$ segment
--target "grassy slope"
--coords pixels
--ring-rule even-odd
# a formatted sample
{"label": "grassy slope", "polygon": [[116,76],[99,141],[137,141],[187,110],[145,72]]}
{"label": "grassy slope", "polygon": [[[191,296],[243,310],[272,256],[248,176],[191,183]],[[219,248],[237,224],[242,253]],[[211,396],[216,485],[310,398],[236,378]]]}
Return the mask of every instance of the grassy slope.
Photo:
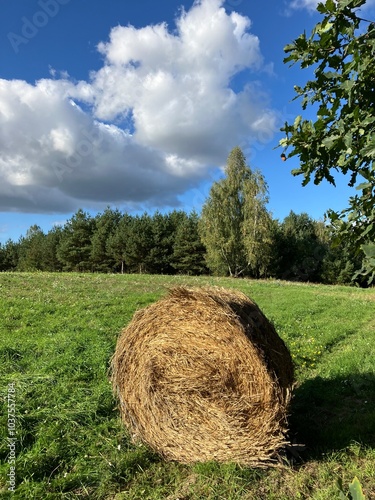
{"label": "grassy slope", "polygon": [[[0,391],[0,497],[9,498],[6,474],[9,470],[7,440],[6,398],[8,383],[16,385],[17,429],[17,491],[12,497],[22,499],[175,499],[338,499],[337,479],[342,478],[346,486],[357,474],[368,498],[375,498],[375,291],[353,288],[227,279],[152,276],[52,274],[4,274],[0,276]],[[120,422],[109,384],[107,371],[119,332],[136,310],[156,300],[172,284],[212,284],[240,289],[255,300],[289,346],[297,366],[297,385],[292,409],[291,430],[307,447],[302,455],[303,461],[282,470],[258,471],[233,465],[199,464],[189,466],[163,462],[146,448],[131,446]]]}

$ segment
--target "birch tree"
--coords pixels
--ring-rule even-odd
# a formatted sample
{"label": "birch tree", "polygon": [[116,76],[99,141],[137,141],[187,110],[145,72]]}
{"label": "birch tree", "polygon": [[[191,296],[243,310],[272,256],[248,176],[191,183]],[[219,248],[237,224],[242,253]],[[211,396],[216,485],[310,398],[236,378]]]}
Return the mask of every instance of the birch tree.
{"label": "birch tree", "polygon": [[199,230],[202,241],[206,248],[206,261],[209,268],[216,274],[227,274],[236,277],[246,274],[257,276],[266,272],[270,241],[270,226],[271,218],[266,208],[268,200],[268,192],[267,185],[262,174],[258,171],[253,172],[247,165],[245,156],[239,147],[235,147],[229,154],[225,171],[225,177],[212,185],[209,196],[203,207],[199,225]]}

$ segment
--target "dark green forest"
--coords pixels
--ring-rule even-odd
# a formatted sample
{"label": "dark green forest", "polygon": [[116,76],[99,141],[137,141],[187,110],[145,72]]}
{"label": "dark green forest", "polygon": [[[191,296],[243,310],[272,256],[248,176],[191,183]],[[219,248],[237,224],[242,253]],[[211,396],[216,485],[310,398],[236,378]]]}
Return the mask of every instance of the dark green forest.
{"label": "dark green forest", "polygon": [[[208,268],[205,248],[200,235],[200,216],[195,212],[174,211],[164,214],[158,212],[154,214],[130,215],[108,207],[104,212],[92,216],[80,209],[62,226],[55,226],[46,234],[35,224],[16,242],[9,240],[0,247],[0,271],[31,271],[117,273],[183,274],[189,275],[218,274],[217,270]],[[259,269],[250,268],[243,271],[240,277],[277,279],[332,284],[350,284],[365,285],[359,278],[353,282],[353,274],[361,265],[361,259],[350,246],[336,243],[334,227],[314,220],[306,213],[298,214],[292,212],[282,221],[272,219],[268,229],[267,248],[264,253],[266,260]]]}

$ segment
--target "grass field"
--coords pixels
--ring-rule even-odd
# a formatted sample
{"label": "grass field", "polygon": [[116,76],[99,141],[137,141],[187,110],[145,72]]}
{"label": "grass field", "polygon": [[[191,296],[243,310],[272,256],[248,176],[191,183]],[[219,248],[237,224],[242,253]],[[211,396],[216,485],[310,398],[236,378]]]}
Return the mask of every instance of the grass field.
{"label": "grass field", "polygon": [[[359,478],[367,499],[375,499],[375,290],[333,286],[294,284],[286,282],[136,275],[22,274],[0,273],[0,368],[1,372],[0,443],[0,497],[20,499],[160,499],[173,500],[204,499],[275,499],[340,499],[337,481],[342,480],[346,492],[355,475]],[[204,285],[209,284],[240,289],[255,300],[288,345],[296,364],[297,385],[291,410],[290,425],[293,436],[306,445],[300,459],[281,469],[261,470],[249,469],[233,464],[220,465],[213,463],[185,465],[164,462],[143,446],[132,446],[122,425],[108,378],[108,369],[119,332],[130,320],[134,312],[159,298],[174,284]],[[10,490],[15,480],[15,492]]]}

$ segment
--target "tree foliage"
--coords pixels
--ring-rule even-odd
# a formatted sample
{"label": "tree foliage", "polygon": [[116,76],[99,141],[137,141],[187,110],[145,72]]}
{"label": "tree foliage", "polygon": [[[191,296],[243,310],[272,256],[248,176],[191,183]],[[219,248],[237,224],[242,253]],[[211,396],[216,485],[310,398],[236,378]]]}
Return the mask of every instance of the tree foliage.
{"label": "tree foliage", "polygon": [[162,274],[174,274],[174,269],[172,263],[172,257],[174,250],[174,246],[177,230],[183,220],[185,215],[184,212],[175,210],[168,214],[163,214],[159,212],[155,213],[152,220],[152,248],[150,252],[150,259],[152,263],[149,267],[152,272]]}
{"label": "tree foliage", "polygon": [[264,259],[267,254],[265,250],[269,241],[271,219],[266,209],[267,198],[267,185],[261,173],[257,171],[253,172],[246,164],[246,160],[240,148],[236,146],[229,154],[225,171],[225,177],[212,185],[209,197],[203,207],[199,227],[202,240],[207,250],[206,258],[208,267],[217,274],[227,273],[231,276],[239,276],[249,272],[259,275],[259,270],[266,267]]}
{"label": "tree foliage", "polygon": [[304,33],[283,49],[288,54],[283,62],[300,63],[301,68],[314,68],[314,79],[308,81],[304,87],[295,86],[296,98],[302,99],[302,109],[306,110],[309,105],[316,113],[316,120],[308,120],[298,115],[293,124],[286,123],[282,129],[286,135],[279,143],[286,149],[291,148],[288,157],[299,155],[300,167],[293,171],[293,175],[303,175],[305,186],[312,178],[316,185],[324,179],[335,185],[335,170],[350,175],[349,186],[356,187],[357,193],[349,199],[349,206],[339,213],[329,211],[331,221],[341,221],[340,229],[341,239],[351,239],[358,250],[362,249],[365,255],[365,264],[361,272],[370,275],[371,280],[375,274],[375,105],[375,23],[359,17],[357,9],[364,4],[366,0],[327,0],[316,7],[323,18],[314,28],[310,36]]}
{"label": "tree foliage", "polygon": [[172,265],[175,270],[186,275],[200,275],[208,272],[205,262],[204,256],[205,254],[205,248],[200,238],[198,229],[199,219],[198,213],[194,211],[189,215],[185,214],[183,219],[177,228],[174,242],[172,260]]}
{"label": "tree foliage", "polygon": [[28,230],[25,237],[21,237],[20,249],[17,268],[22,271],[31,271],[43,269],[45,256],[45,236],[39,225],[32,225]]}
{"label": "tree foliage", "polygon": [[116,230],[121,218],[121,214],[119,210],[114,210],[108,207],[104,212],[97,215],[95,219],[95,226],[91,240],[91,252],[90,257],[94,271],[105,272],[114,268],[116,264],[116,262],[112,254],[107,251],[107,243]]}
{"label": "tree foliage", "polygon": [[5,245],[0,248],[1,252],[0,262],[1,266],[1,271],[11,271],[16,270],[18,265],[19,259],[19,255],[20,245],[17,243],[9,239],[5,244]]}
{"label": "tree foliage", "polygon": [[362,260],[360,255],[358,255],[350,240],[336,240],[337,229],[334,225],[330,225],[326,230],[326,237],[327,251],[324,257],[320,277],[320,282],[328,284],[345,284],[354,282],[358,285],[364,286],[366,283],[366,279],[360,276],[355,273],[356,269],[360,268]]}
{"label": "tree foliage", "polygon": [[63,266],[63,270],[68,271],[87,271],[92,270],[92,266],[90,258],[91,252],[91,240],[95,226],[95,220],[80,208],[64,226],[63,233],[60,244],[57,250],[57,257]]}
{"label": "tree foliage", "polygon": [[[131,237],[130,228],[132,221],[132,217],[125,212],[120,219],[114,231],[110,235],[106,244],[106,251],[108,255],[114,261],[114,267],[113,271],[118,270],[123,274],[126,270],[129,264],[128,259],[128,245]],[[110,269],[106,270],[110,272]]]}
{"label": "tree foliage", "polygon": [[277,234],[275,238],[275,274],[280,278],[288,280],[307,281],[315,282],[320,281],[321,269],[328,250],[328,239],[323,223],[314,221],[307,213],[296,214],[292,210],[280,225],[278,225]]}
{"label": "tree foliage", "polygon": [[[83,272],[162,273],[196,275],[208,273],[206,265],[206,248],[200,236],[201,217],[195,212],[188,214],[179,210],[168,214],[160,214],[135,216],[108,209],[93,218],[80,209],[64,226],[55,226],[46,234],[37,226],[33,226],[16,242],[9,240],[0,247],[0,271],[64,271]],[[352,275],[360,260],[349,240],[337,244],[337,225],[326,226],[323,222],[314,221],[306,214],[296,214],[292,212],[282,222],[271,220],[270,235],[266,235],[270,242],[262,246],[263,254],[253,268],[248,268],[244,275],[254,277],[270,276],[279,279],[347,284],[352,283]],[[229,270],[224,266],[221,273],[219,268],[211,269],[218,274],[227,275]],[[366,287],[365,278],[358,276],[355,283]]]}

